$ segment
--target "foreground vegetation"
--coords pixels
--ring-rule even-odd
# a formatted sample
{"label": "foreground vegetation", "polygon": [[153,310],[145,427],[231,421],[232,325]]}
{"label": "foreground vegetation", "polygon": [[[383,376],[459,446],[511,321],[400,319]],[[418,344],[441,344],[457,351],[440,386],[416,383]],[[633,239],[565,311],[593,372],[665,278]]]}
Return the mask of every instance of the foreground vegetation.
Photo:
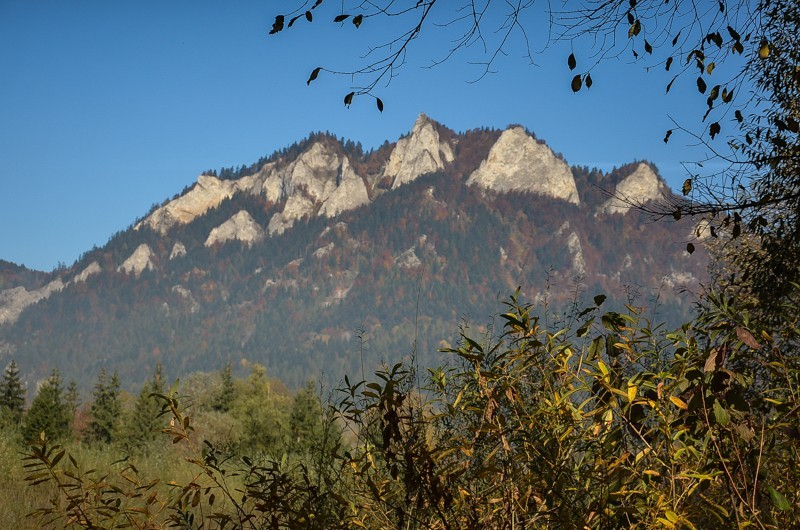
{"label": "foreground vegetation", "polygon": [[[503,330],[475,338],[466,329],[449,365],[420,372],[414,359],[380,370],[371,380],[354,382],[347,379],[325,409],[310,387],[274,410],[293,411],[248,428],[243,420],[271,407],[260,405],[247,409],[247,399],[279,399],[268,391],[252,397],[263,372],[234,385],[229,411],[219,410],[222,383],[202,407],[176,387],[156,393],[164,445],[151,454],[117,444],[121,461],[88,472],[93,457],[79,445],[61,446],[46,433],[25,451],[23,459],[35,525],[82,528],[168,527],[241,528],[791,528],[800,518],[800,422],[798,414],[797,308],[787,307],[768,329],[753,319],[748,306],[711,294],[697,320],[674,332],[652,325],[632,306],[626,314],[603,312],[601,295],[570,324],[550,330],[531,313],[533,308],[512,297],[499,317]],[[140,465],[156,454],[168,464],[146,470]],[[230,414],[231,428],[215,420]],[[18,464],[11,476],[23,476]]]}

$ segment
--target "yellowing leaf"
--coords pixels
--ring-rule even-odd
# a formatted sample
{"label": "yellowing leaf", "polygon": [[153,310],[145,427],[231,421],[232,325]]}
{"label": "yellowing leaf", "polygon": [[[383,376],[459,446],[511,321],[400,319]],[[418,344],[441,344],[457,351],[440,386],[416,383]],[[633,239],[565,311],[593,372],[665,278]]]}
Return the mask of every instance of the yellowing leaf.
{"label": "yellowing leaf", "polygon": [[767,42],[763,42],[760,47],[758,52],[761,59],[766,59],[770,54],[770,48],[768,43]]}
{"label": "yellowing leaf", "polygon": [[637,394],[638,386],[636,385],[629,385],[627,391],[628,400],[632,403],[635,399]]}
{"label": "yellowing leaf", "polygon": [[684,401],[679,398],[675,396],[670,396],[670,401],[677,407],[683,410],[688,410],[688,406]]}

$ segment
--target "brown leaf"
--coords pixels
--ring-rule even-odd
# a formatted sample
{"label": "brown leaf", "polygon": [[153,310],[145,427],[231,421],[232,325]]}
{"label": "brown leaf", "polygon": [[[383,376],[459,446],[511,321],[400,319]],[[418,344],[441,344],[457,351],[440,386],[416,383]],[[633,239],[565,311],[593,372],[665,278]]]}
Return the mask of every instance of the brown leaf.
{"label": "brown leaf", "polygon": [[717,363],[717,358],[718,350],[716,349],[712,349],[708,357],[705,362],[704,367],[704,372],[709,373],[707,372],[712,372],[715,370]]}
{"label": "brown leaf", "polygon": [[761,344],[757,342],[753,335],[747,329],[737,326],[735,330],[737,337],[748,346],[753,349],[757,350],[762,348]]}

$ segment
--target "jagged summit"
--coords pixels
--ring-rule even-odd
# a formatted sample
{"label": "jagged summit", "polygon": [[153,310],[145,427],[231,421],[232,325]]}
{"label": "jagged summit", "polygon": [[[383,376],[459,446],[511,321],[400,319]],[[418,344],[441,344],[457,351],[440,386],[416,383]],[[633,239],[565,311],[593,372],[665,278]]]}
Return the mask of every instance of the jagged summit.
{"label": "jagged summit", "polygon": [[625,214],[632,208],[643,204],[647,202],[663,198],[668,191],[667,187],[649,164],[641,162],[630,175],[626,177],[616,185],[613,196],[600,206],[597,213],[616,214]]}
{"label": "jagged summit", "polygon": [[522,127],[516,126],[504,131],[491,149],[488,158],[482,162],[479,168],[473,172],[467,181],[468,185],[477,185],[500,192],[513,191],[523,191],[560,199],[575,204],[580,204],[578,191],[571,171],[568,165],[557,157],[549,147],[533,138]]}
{"label": "jagged summit", "polygon": [[434,123],[427,115],[421,113],[417,119],[409,136],[398,141],[391,155],[384,171],[384,176],[393,177],[394,181],[392,187],[396,188],[401,185],[412,181],[424,174],[435,172],[443,169],[446,163],[451,163],[455,159],[452,148],[447,142],[442,141]]}
{"label": "jagged summit", "polygon": [[218,243],[222,243],[232,240],[237,240],[249,246],[262,240],[265,235],[263,228],[258,225],[246,210],[241,210],[221,225],[212,229],[204,245],[208,247]]}

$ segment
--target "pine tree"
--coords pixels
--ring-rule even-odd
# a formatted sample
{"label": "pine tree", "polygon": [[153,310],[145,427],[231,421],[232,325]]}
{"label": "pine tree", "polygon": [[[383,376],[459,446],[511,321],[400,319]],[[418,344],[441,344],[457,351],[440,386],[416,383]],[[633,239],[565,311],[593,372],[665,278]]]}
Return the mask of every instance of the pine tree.
{"label": "pine tree", "polygon": [[292,445],[295,450],[302,453],[307,452],[321,441],[323,428],[323,410],[318,396],[315,390],[313,381],[308,381],[304,389],[300,390],[295,397],[290,415],[289,424]]}
{"label": "pine tree", "polygon": [[126,421],[125,438],[126,442],[131,445],[143,445],[156,439],[161,427],[159,420],[161,409],[161,404],[153,394],[164,392],[164,383],[161,364],[159,363],[152,378],[143,385],[132,412]]}
{"label": "pine tree", "polygon": [[115,440],[118,434],[118,428],[120,421],[121,406],[120,395],[120,384],[117,371],[108,379],[104,367],[98,376],[98,380],[93,391],[93,399],[90,411],[90,421],[84,437],[87,442],[99,442],[108,444]]}
{"label": "pine tree", "polygon": [[21,382],[19,369],[15,361],[11,360],[5,368],[3,379],[0,385],[0,422],[18,426],[21,422],[25,400],[25,389]]}
{"label": "pine tree", "polygon": [[222,381],[220,390],[215,394],[212,406],[213,410],[221,412],[229,412],[234,396],[234,384],[232,374],[232,367],[230,361],[221,372],[221,379]]}
{"label": "pine tree", "polygon": [[40,388],[27,413],[25,419],[23,433],[27,441],[37,438],[42,431],[50,438],[63,439],[70,435],[70,420],[68,408],[65,402],[59,371],[54,369],[50,376]]}

